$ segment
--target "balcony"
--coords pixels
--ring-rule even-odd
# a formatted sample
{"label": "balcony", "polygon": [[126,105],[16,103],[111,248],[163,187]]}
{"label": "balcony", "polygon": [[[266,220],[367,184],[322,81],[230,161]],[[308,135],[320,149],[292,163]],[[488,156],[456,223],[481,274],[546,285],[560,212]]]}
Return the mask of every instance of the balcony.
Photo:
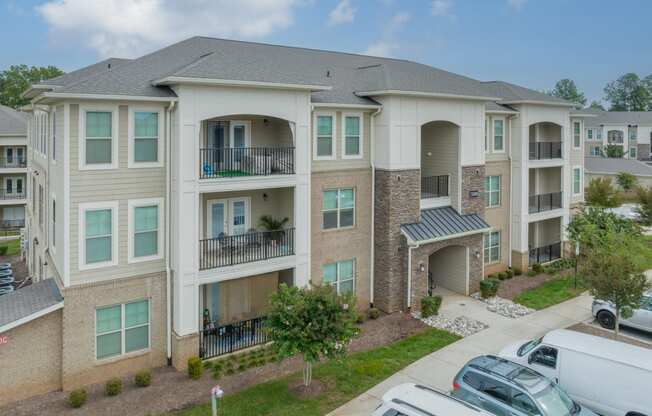
{"label": "balcony", "polygon": [[449,197],[449,175],[441,175],[437,176],[421,177],[421,199],[438,198]]}
{"label": "balcony", "polygon": [[562,158],[562,141],[540,141],[538,142],[529,142],[529,160],[537,160],[558,159]]}
{"label": "balcony", "polygon": [[239,321],[223,325],[220,325],[213,322],[206,322],[203,329],[199,330],[200,340],[199,356],[203,359],[207,359],[227,354],[247,348],[266,343],[270,340],[267,332],[265,326],[267,318],[263,316],[255,318]]}
{"label": "balcony", "polygon": [[14,219],[10,220],[8,219],[6,220],[0,220],[0,229],[3,230],[8,230],[22,228],[25,226],[25,220],[23,219]]}
{"label": "balcony", "polygon": [[561,258],[561,242],[555,242],[547,245],[529,249],[529,264],[531,265],[536,263],[541,264],[550,262]]}
{"label": "balcony", "polygon": [[26,194],[24,189],[20,190],[14,189],[0,189],[0,200],[2,201],[15,200],[22,200],[26,199]]}
{"label": "balcony", "polygon": [[0,157],[0,169],[21,169],[27,167],[27,163],[26,159],[22,158],[12,157]]}
{"label": "balcony", "polygon": [[562,192],[554,192],[545,194],[531,195],[529,198],[529,214],[544,212],[556,209],[562,208]]}
{"label": "balcony", "polygon": [[295,173],[294,159],[295,147],[245,147],[241,148],[200,148],[200,179],[225,178],[252,176],[287,175],[291,175]]}

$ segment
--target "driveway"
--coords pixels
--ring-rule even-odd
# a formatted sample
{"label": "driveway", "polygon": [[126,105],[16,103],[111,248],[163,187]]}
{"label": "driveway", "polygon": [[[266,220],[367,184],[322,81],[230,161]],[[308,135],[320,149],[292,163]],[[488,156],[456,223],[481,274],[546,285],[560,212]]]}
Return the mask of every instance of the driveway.
{"label": "driveway", "polygon": [[591,296],[585,295],[517,319],[506,318],[486,310],[484,304],[471,298],[447,292],[444,298],[440,314],[452,318],[463,315],[489,324],[489,328],[463,339],[420,359],[329,414],[333,416],[369,416],[380,402],[383,394],[391,387],[406,382],[425,384],[449,392],[454,377],[464,364],[473,357],[484,354],[496,354],[506,345],[516,341],[529,339],[541,336],[553,329],[564,328],[579,322],[585,322],[591,318]]}

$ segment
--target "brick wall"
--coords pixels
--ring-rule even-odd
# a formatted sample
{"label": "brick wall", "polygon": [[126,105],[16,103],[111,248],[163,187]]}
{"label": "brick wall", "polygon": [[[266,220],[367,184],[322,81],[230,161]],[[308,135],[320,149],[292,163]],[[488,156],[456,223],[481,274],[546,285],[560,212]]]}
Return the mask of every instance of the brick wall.
{"label": "brick wall", "polygon": [[466,166],[462,167],[462,178],[461,213],[465,214],[475,213],[484,218],[484,212],[485,206],[484,202],[485,172],[485,165],[477,165],[475,166]]}

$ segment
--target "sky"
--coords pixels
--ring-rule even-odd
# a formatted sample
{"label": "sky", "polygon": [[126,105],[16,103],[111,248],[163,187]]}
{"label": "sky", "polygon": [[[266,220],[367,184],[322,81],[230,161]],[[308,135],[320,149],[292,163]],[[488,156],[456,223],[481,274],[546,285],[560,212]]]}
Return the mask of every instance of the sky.
{"label": "sky", "polygon": [[652,73],[652,0],[232,0],[0,0],[0,71],[14,64],[55,65],[66,71],[77,69],[107,57],[133,58],[194,35],[201,35],[392,57],[416,61],[481,80],[502,80],[539,90],[551,90],[558,79],[572,78],[590,101],[603,99],[603,86],[627,72],[634,72],[643,77]]}

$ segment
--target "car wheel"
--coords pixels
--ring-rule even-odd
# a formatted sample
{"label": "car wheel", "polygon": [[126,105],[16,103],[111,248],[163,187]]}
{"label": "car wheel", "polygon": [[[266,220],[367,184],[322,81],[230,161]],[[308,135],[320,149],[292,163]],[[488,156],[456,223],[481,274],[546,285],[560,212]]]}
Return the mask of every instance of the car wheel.
{"label": "car wheel", "polygon": [[600,311],[597,315],[597,319],[601,326],[604,328],[612,330],[615,328],[615,321],[616,321],[615,317],[611,312],[607,311]]}

